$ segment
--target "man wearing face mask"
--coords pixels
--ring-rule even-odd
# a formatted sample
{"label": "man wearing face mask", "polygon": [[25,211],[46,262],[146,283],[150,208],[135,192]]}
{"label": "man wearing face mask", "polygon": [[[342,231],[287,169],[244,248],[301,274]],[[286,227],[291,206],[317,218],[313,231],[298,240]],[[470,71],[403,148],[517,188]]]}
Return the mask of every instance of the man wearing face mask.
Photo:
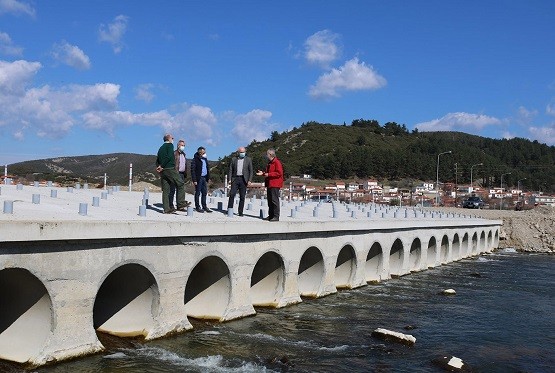
{"label": "man wearing face mask", "polygon": [[[181,139],[178,142],[177,148],[174,152],[175,168],[179,175],[181,180],[185,182],[186,174],[186,154],[184,153],[185,145],[185,141]],[[176,190],[175,185],[171,184],[170,187],[169,198],[170,208],[174,209],[173,203]],[[185,201],[185,206],[189,206],[190,202]]]}
{"label": "man wearing face mask", "polygon": [[172,213],[176,210],[170,207],[170,197],[169,199],[170,188],[173,184],[177,191],[177,210],[184,211],[185,209],[185,197],[184,184],[175,168],[175,164],[173,142],[173,137],[170,133],[163,136],[164,143],[158,150],[156,164],[157,166],[156,171],[161,175],[162,192],[163,212],[167,214]]}
{"label": "man wearing face mask", "polygon": [[[209,168],[205,147],[199,147],[193,158],[191,165],[191,175],[192,181],[195,186],[195,207],[197,212],[202,213],[206,212],[211,213],[212,211],[207,206],[206,200],[209,177]],[[199,196],[201,202],[199,205]]]}
{"label": "man wearing face mask", "polygon": [[251,157],[246,156],[246,151],[245,147],[239,147],[237,151],[237,156],[232,158],[229,168],[229,172],[228,174],[231,180],[231,188],[228,203],[228,208],[233,208],[235,195],[239,190],[239,201],[238,212],[239,216],[243,216],[243,210],[244,208],[246,191],[251,182],[253,174],[253,169]]}
{"label": "man wearing face mask", "polygon": [[268,209],[268,217],[266,220],[273,222],[279,221],[280,213],[280,205],[279,194],[280,190],[283,186],[284,180],[283,168],[281,163],[276,156],[274,149],[269,149],[267,152],[268,163],[265,172],[258,170],[256,174],[265,177],[265,185],[267,189]]}

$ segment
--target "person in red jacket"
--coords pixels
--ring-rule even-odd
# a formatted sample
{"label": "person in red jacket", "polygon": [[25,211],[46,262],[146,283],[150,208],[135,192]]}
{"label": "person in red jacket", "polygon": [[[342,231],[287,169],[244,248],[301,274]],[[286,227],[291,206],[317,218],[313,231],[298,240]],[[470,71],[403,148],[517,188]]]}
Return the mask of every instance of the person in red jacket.
{"label": "person in red jacket", "polygon": [[269,149],[267,152],[268,163],[265,172],[258,170],[256,174],[265,177],[265,185],[267,189],[268,209],[268,214],[267,221],[279,221],[280,211],[280,203],[279,194],[280,190],[283,186],[284,180],[283,168],[281,163],[276,156],[274,149]]}

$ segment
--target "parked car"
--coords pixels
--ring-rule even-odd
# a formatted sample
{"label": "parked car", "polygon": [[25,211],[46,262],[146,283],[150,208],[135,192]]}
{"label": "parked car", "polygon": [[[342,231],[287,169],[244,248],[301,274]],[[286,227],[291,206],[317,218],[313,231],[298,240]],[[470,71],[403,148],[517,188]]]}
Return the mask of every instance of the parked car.
{"label": "parked car", "polygon": [[483,209],[481,208],[483,208],[485,204],[483,200],[479,197],[475,196],[472,196],[463,201],[463,208]]}

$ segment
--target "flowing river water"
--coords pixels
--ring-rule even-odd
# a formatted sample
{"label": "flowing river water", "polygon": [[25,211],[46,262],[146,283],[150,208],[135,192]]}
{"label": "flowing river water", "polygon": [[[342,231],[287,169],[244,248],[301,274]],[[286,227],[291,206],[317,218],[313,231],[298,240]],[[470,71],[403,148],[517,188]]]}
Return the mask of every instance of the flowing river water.
{"label": "flowing river water", "polygon": [[[375,372],[442,372],[430,361],[441,356],[455,356],[460,358],[476,372],[555,372],[555,256],[516,253],[510,248],[489,255],[463,260],[436,268],[352,290],[341,291],[336,294],[280,309],[256,309],[258,315],[225,323],[193,322],[194,329],[179,335],[145,343],[117,341],[104,353],[34,370],[39,373],[84,372]],[[380,327],[416,336],[416,344],[410,347],[392,342],[384,342],[371,336],[372,331]],[[437,293],[448,288],[456,289],[456,296],[445,296]],[[21,372],[20,368],[6,367],[9,372]]]}

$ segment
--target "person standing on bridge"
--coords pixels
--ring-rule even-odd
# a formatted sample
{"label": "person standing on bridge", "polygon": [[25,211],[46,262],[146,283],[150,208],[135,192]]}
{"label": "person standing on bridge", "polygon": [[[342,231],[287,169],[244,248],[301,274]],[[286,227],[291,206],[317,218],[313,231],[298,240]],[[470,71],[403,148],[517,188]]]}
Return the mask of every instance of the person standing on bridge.
{"label": "person standing on bridge", "polygon": [[165,134],[163,138],[164,143],[158,150],[156,162],[157,167],[156,170],[160,175],[161,179],[162,192],[163,212],[167,214],[175,212],[175,209],[170,208],[170,200],[169,196],[170,192],[170,188],[173,184],[177,191],[177,210],[181,211],[185,211],[185,197],[184,184],[175,168],[174,150],[173,143],[173,136],[170,134]]}
{"label": "person standing on bridge", "polygon": [[239,198],[238,215],[243,217],[243,210],[244,208],[246,191],[252,180],[253,174],[253,167],[251,158],[247,156],[245,147],[239,147],[237,151],[237,156],[232,158],[229,168],[229,172],[228,174],[231,180],[231,188],[228,201],[228,209],[233,208],[235,195],[239,190]]}
{"label": "person standing on bridge", "polygon": [[[181,180],[184,182],[187,175],[186,170],[186,155],[184,151],[185,147],[185,140],[181,139],[177,143],[177,148],[174,152],[175,168],[179,175]],[[170,209],[174,209],[174,199],[176,192],[176,188],[174,184],[171,184],[170,187],[169,197]],[[190,202],[185,201],[185,206],[189,206]],[[177,199],[176,205],[178,201]]]}
{"label": "person standing on bridge", "polygon": [[258,170],[256,174],[265,177],[265,185],[267,189],[268,209],[268,216],[267,220],[271,222],[279,221],[280,213],[280,200],[279,196],[280,190],[283,186],[284,180],[283,168],[281,162],[276,156],[274,149],[268,149],[267,153],[268,163],[265,172]]}
{"label": "person standing on bridge", "polygon": [[[197,212],[202,213],[206,212],[211,214],[212,210],[207,207],[206,196],[207,196],[208,184],[210,177],[210,173],[205,147],[199,147],[194,155],[191,165],[191,175],[192,181],[195,186],[195,207]],[[199,196],[200,197],[200,203],[199,204]]]}

